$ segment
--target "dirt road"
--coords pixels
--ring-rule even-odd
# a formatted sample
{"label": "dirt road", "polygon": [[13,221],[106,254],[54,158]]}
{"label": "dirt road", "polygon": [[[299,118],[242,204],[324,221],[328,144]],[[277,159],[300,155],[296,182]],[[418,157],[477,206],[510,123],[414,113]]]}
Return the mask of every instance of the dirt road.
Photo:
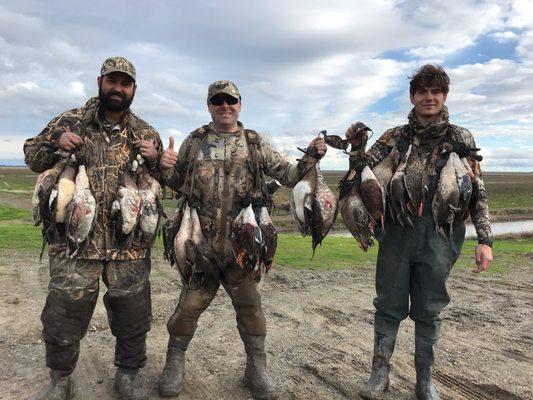
{"label": "dirt road", "polygon": [[[373,270],[369,264],[363,268],[329,272],[298,271],[287,268],[271,272],[261,285],[269,329],[267,345],[269,366],[282,389],[281,399],[358,399],[357,390],[369,374],[372,350],[373,288]],[[533,278],[529,272],[533,264],[533,255],[529,255],[528,265],[502,277],[491,275],[477,276],[465,271],[454,271],[449,283],[453,303],[445,310],[441,341],[438,347],[435,381],[443,399],[494,400],[533,399]],[[48,273],[46,264],[38,265],[36,254],[11,252],[0,255],[0,399],[25,399],[37,392],[47,380],[39,316],[45,299]],[[180,399],[248,399],[251,394],[240,385],[244,365],[244,353],[235,325],[234,315],[228,296],[221,290],[211,306],[200,319],[199,328],[187,354],[186,384]],[[113,357],[114,339],[109,329],[104,307],[100,299],[88,332],[82,343],[80,359],[74,375],[77,387],[76,399],[113,399]],[[148,337],[148,363],[141,373],[151,391],[151,398],[158,398],[155,386],[164,361],[167,338],[165,323],[175,306],[180,287],[176,273],[157,256],[153,262],[152,284],[154,322]],[[413,323],[407,319],[402,325],[394,358],[389,399],[411,399],[415,374],[413,366]]]}

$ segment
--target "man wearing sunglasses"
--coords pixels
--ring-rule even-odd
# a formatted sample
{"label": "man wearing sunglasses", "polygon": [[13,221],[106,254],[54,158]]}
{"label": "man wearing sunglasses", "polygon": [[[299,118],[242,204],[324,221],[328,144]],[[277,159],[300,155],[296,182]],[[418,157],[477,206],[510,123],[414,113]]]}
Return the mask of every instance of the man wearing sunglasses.
{"label": "man wearing sunglasses", "polygon": [[242,105],[241,96],[235,84],[227,81],[217,81],[210,85],[208,90],[207,103],[212,122],[192,132],[183,143],[177,154],[170,146],[163,152],[160,162],[160,168],[168,185],[178,192],[178,196],[197,210],[202,231],[210,247],[208,272],[199,272],[196,265],[189,271],[180,270],[183,285],[179,303],[167,326],[170,335],[166,363],[159,384],[159,391],[162,396],[176,396],[182,389],[185,366],[185,353],[196,329],[198,319],[214,298],[221,283],[229,295],[236,312],[238,330],[243,341],[247,357],[245,380],[256,399],[275,399],[278,395],[277,388],[266,368],[265,342],[266,324],[258,288],[261,272],[239,267],[232,252],[231,233],[232,223],[238,212],[251,203],[255,211],[269,201],[269,195],[265,182],[266,176],[276,179],[284,186],[292,187],[305,175],[306,167],[326,154],[326,146],[323,138],[315,138],[309,143],[306,154],[296,165],[292,165],[274,149],[265,139],[254,131],[245,128],[238,120]]}

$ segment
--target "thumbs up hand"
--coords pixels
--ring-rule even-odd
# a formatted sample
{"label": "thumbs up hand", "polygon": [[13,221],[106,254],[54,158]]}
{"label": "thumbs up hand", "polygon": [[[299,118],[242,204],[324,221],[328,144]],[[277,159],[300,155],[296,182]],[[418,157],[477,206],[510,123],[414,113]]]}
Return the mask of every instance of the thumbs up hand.
{"label": "thumbs up hand", "polygon": [[162,170],[166,170],[171,168],[176,164],[178,155],[177,154],[174,150],[174,139],[171,135],[169,138],[169,144],[167,149],[165,149],[161,156],[159,163],[160,169]]}

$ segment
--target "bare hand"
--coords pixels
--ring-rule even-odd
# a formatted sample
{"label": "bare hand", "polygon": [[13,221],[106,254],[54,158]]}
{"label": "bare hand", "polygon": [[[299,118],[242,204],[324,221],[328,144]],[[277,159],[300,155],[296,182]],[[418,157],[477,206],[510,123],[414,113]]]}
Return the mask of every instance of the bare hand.
{"label": "bare hand", "polygon": [[316,137],[308,144],[307,149],[312,154],[316,152],[316,158],[319,159],[323,158],[327,151],[327,146],[323,138],[321,137]]}
{"label": "bare hand", "polygon": [[478,244],[475,251],[475,257],[477,269],[473,270],[474,273],[479,273],[485,271],[489,266],[493,259],[492,251],[491,247],[485,244]]}
{"label": "bare hand", "polygon": [[73,151],[79,146],[83,144],[83,139],[79,136],[69,131],[64,131],[59,138],[59,140],[58,144],[61,149],[68,151]]}
{"label": "bare hand", "polygon": [[158,155],[153,142],[149,140],[138,140],[133,143],[140,155],[150,163],[156,162],[158,158]]}
{"label": "bare hand", "polygon": [[174,139],[171,135],[171,137],[169,137],[169,144],[168,148],[164,150],[160,159],[159,164],[161,170],[166,170],[172,168],[176,164],[178,155],[177,154],[174,150]]}

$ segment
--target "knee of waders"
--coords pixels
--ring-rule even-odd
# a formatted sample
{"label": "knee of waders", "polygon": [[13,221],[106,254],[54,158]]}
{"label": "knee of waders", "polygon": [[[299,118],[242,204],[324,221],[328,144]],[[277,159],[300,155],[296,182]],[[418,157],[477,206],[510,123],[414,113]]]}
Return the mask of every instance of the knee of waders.
{"label": "knee of waders", "polygon": [[256,284],[247,285],[232,287],[230,291],[232,295],[232,300],[236,313],[236,317],[239,330],[247,335],[256,336],[262,336],[266,334],[266,322],[261,302],[261,297]]}
{"label": "knee of waders", "polygon": [[68,291],[61,291],[53,289],[49,292],[41,316],[41,320],[43,324],[43,334],[45,341],[57,343],[63,346],[67,346],[80,340],[84,335],[92,316],[98,295],[97,291],[84,291],[84,296],[79,296],[79,290],[72,294]]}
{"label": "knee of waders", "polygon": [[108,314],[109,323],[113,334],[118,337],[131,337],[144,334],[149,331],[152,317],[151,312],[151,294],[149,285],[146,285],[142,290],[134,294],[128,294],[124,296],[119,296],[115,297],[109,290],[104,297],[104,301]]}
{"label": "knee of waders", "polygon": [[216,293],[198,289],[192,290],[184,287],[179,303],[174,313],[169,320],[167,324],[168,333],[172,336],[189,336],[193,335],[196,328],[198,319],[203,312],[209,305],[213,299]]}

